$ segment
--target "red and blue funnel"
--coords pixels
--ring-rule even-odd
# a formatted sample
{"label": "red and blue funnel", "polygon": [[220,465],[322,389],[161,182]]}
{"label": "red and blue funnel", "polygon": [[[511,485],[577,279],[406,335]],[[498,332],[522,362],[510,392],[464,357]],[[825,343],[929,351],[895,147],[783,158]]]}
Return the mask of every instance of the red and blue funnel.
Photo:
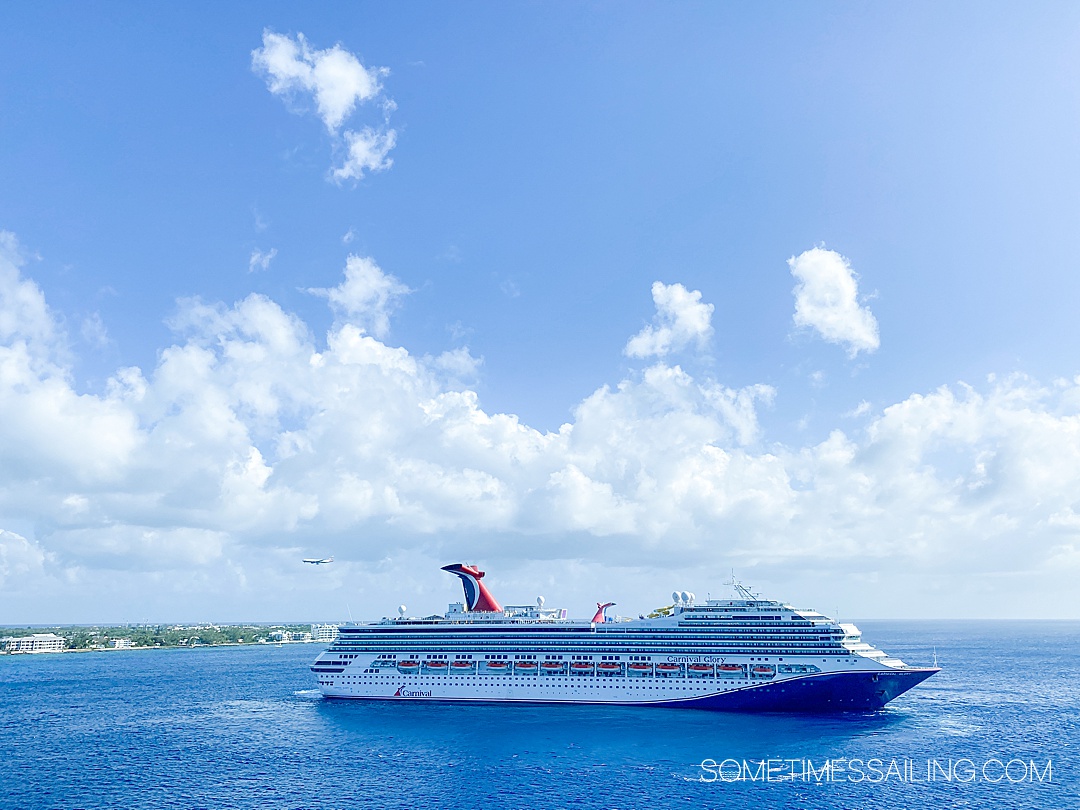
{"label": "red and blue funnel", "polygon": [[460,578],[463,585],[467,610],[481,612],[502,612],[503,608],[491,594],[481,580],[486,574],[475,567],[462,564],[453,564],[445,566],[440,569],[454,574]]}
{"label": "red and blue funnel", "polygon": [[616,605],[612,602],[606,603],[597,603],[597,610],[591,621],[593,623],[604,623],[609,621],[606,613],[607,609]]}

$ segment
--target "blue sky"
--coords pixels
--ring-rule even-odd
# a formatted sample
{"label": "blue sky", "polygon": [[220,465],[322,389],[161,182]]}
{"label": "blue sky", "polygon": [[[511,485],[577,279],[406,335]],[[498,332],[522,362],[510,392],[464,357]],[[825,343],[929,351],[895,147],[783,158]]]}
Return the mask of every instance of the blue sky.
{"label": "blue sky", "polygon": [[[457,587],[436,568],[459,557],[487,565],[511,602],[538,589],[578,610],[610,595],[637,612],[676,588],[718,592],[730,568],[780,598],[860,616],[1080,616],[1072,583],[1080,569],[1077,272],[1080,11],[1070,5],[432,4],[124,8],[96,3],[6,7],[0,37],[0,230],[5,231],[0,339],[9,369],[0,379],[0,611],[12,621],[329,617],[420,600],[428,613]],[[349,140],[367,132],[377,148],[350,167]],[[296,558],[334,553],[334,569],[300,570]],[[295,48],[293,61],[265,56],[273,42]]]}

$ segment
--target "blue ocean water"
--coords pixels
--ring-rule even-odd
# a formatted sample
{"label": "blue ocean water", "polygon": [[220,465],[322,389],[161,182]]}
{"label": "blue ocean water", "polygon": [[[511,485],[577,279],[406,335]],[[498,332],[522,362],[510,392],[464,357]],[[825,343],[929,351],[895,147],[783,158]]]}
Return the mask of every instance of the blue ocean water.
{"label": "blue ocean water", "polygon": [[943,671],[876,714],[825,716],[729,714],[694,710],[441,704],[416,700],[388,702],[325,701],[306,667],[319,651],[315,644],[0,657],[0,808],[147,808],[234,808],[332,810],[351,808],[872,808],[1080,808],[1080,622],[869,622],[859,623],[868,641],[912,663],[929,664],[935,646]]}

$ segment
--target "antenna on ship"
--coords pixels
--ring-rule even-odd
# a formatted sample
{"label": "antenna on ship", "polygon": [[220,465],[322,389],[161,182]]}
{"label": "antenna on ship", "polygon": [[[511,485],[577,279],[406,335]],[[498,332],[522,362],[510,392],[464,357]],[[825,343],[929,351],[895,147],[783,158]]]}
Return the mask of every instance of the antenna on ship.
{"label": "antenna on ship", "polygon": [[938,661],[936,651],[936,644],[933,649],[933,666],[938,669]]}
{"label": "antenna on ship", "polygon": [[732,569],[730,581],[723,584],[733,587],[738,594],[747,600],[756,600],[759,596],[753,592],[737,580]]}

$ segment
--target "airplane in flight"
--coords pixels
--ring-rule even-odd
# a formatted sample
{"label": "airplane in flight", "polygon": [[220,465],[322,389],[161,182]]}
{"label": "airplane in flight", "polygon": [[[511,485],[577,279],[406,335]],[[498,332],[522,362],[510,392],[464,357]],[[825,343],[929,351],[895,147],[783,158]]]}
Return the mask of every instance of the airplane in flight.
{"label": "airplane in flight", "polygon": [[303,559],[303,563],[318,565],[331,563],[334,561],[334,557],[332,555],[331,557],[322,559],[314,558]]}

